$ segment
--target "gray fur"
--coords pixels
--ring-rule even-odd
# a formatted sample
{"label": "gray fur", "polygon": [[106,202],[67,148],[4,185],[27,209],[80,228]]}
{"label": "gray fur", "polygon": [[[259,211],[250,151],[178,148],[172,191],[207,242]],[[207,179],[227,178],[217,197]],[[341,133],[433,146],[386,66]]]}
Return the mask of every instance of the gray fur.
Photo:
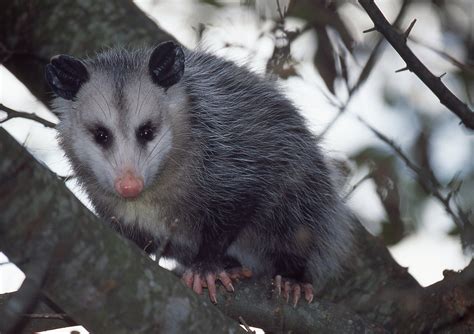
{"label": "gray fur", "polygon": [[[123,225],[124,233],[136,239],[142,231],[158,242],[170,238],[165,255],[176,259],[186,267],[192,266],[204,240],[207,233],[214,233],[223,244],[222,252],[232,257],[258,274],[280,274],[311,282],[320,288],[327,279],[336,275],[351,249],[352,241],[352,217],[336,192],[326,163],[316,140],[291,102],[279,92],[274,83],[263,79],[247,70],[209,54],[185,50],[185,71],[181,81],[166,90],[152,83],[147,67],[151,49],[134,50],[112,49],[84,62],[90,76],[89,81],[83,84],[74,100],[55,99],[54,108],[60,113],[59,140],[99,215],[107,219],[113,216]],[[137,200],[125,200],[114,194],[113,179],[124,165],[131,165],[144,176],[146,190]],[[107,152],[96,145],[87,132],[87,125],[95,122],[108,124],[117,140]],[[133,137],[136,126],[152,118],[159,126],[158,137],[145,148],[138,147]]]}

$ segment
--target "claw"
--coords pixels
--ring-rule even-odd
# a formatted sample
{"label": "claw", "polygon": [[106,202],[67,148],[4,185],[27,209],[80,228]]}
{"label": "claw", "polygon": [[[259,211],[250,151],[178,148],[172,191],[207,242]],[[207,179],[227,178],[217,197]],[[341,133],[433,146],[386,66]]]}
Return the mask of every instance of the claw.
{"label": "claw", "polygon": [[233,292],[235,291],[233,285],[232,286],[232,281],[231,279],[225,271],[221,271],[218,275],[218,277],[221,282],[224,286],[228,292]]}
{"label": "claw", "polygon": [[198,294],[202,294],[202,283],[203,283],[199,274],[194,274],[193,289],[193,291],[197,293]]}
{"label": "claw", "polygon": [[206,275],[206,281],[210,299],[214,304],[217,304],[217,291],[215,283],[216,278],[215,274],[214,274],[211,273]]}
{"label": "claw", "polygon": [[303,288],[305,299],[308,303],[309,304],[313,301],[314,297],[313,291],[313,287],[312,284],[306,283],[307,284],[303,284]]}
{"label": "claw", "polygon": [[293,289],[293,307],[296,307],[301,296],[301,288],[300,284],[295,283]]}
{"label": "claw", "polygon": [[313,287],[311,283],[301,283],[295,280],[282,278],[281,274],[274,277],[274,283],[275,289],[279,298],[282,294],[288,304],[291,297],[293,307],[296,307],[302,296],[308,303],[308,304],[312,302],[314,298],[314,294]]}
{"label": "claw", "polygon": [[185,271],[181,279],[185,285],[192,289],[196,294],[202,294],[203,288],[207,288],[208,290],[209,297],[212,303],[217,304],[217,291],[216,280],[219,280],[228,292],[234,292],[235,290],[231,280],[241,278],[247,278],[252,276],[252,272],[246,268],[234,268],[230,270],[220,270],[216,272],[209,272],[204,275],[198,270],[193,270],[192,268]]}
{"label": "claw", "polygon": [[188,270],[183,274],[182,279],[183,283],[189,288],[192,288],[193,286],[193,272]]}
{"label": "claw", "polygon": [[291,285],[290,281],[285,281],[284,284],[283,296],[288,304],[289,300],[291,289]]}
{"label": "claw", "polygon": [[281,289],[282,279],[281,275],[277,275],[276,277],[275,275],[275,287],[279,297],[281,296]]}

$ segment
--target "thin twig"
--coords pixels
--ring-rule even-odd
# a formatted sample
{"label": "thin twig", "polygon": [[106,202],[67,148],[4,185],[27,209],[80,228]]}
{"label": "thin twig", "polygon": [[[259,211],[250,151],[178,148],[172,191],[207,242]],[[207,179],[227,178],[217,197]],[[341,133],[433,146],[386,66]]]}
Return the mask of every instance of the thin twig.
{"label": "thin twig", "polygon": [[[355,84],[349,89],[348,96],[344,104],[341,103],[338,107],[338,112],[336,115],[321,132],[318,137],[324,137],[327,132],[332,128],[346,110],[352,98],[358,90],[368,78],[377,61],[380,50],[384,40],[380,38],[375,45],[360,74]],[[402,4],[399,12],[393,23],[394,26],[398,26],[402,19],[408,7],[412,0],[404,0]],[[376,30],[375,28],[371,28],[364,31],[365,32],[370,32]]]}
{"label": "thin twig", "polygon": [[[284,13],[281,9],[280,5],[279,0],[276,0],[277,8],[278,13],[281,21],[282,23],[285,19],[285,15],[286,13]],[[286,12],[286,8],[283,10]]]}
{"label": "thin twig", "polygon": [[455,208],[452,207],[451,200],[457,191],[456,189],[450,191],[446,196],[442,194],[440,182],[437,179],[432,171],[428,171],[418,166],[409,159],[408,157],[395,142],[371,126],[359,116],[358,120],[374,133],[377,137],[391,147],[394,152],[402,159],[408,168],[416,174],[418,182],[427,193],[431,194],[441,202],[447,212],[452,218],[456,225],[461,229],[469,223],[469,216],[460,206],[455,203]]}
{"label": "thin twig", "polygon": [[465,64],[448,53],[442,50],[436,48],[427,44],[412,36],[410,36],[409,39],[410,41],[419,45],[437,54],[461,70],[467,72],[472,75],[474,75],[474,66]]}
{"label": "thin twig", "polygon": [[36,114],[19,111],[17,111],[7,107],[4,105],[0,103],[0,111],[6,112],[7,116],[5,119],[0,120],[0,124],[4,123],[5,122],[14,118],[22,118],[32,120],[37,122],[47,127],[51,128],[55,128],[56,124],[38,116]]}
{"label": "thin twig", "polygon": [[373,177],[374,171],[372,170],[368,173],[353,185],[349,191],[344,195],[344,200],[347,200],[362,183],[369,179]]}
{"label": "thin twig", "polygon": [[[440,102],[457,115],[463,124],[468,128],[474,130],[474,112],[463,102],[450,91],[439,78],[432,73],[417,57],[408,46],[406,42],[405,33],[398,32],[387,20],[373,0],[358,0],[359,2],[366,11],[378,30],[387,40],[398,53],[406,63],[411,72],[415,73],[434,94],[439,98]],[[407,30],[409,32],[410,28]]]}

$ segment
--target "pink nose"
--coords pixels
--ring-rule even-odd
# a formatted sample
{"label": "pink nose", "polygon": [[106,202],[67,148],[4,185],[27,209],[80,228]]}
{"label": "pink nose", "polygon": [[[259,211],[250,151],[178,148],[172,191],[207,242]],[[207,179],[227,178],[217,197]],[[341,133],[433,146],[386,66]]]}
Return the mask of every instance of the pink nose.
{"label": "pink nose", "polygon": [[117,192],[123,197],[128,198],[134,198],[138,196],[142,192],[144,184],[143,185],[143,180],[141,177],[137,177],[133,172],[127,171],[115,180],[115,188]]}

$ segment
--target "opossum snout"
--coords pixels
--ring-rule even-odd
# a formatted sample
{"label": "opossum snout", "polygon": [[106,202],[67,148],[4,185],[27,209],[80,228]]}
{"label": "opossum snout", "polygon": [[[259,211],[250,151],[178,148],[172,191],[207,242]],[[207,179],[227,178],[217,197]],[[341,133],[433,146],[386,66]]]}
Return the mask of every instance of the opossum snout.
{"label": "opossum snout", "polygon": [[122,197],[127,198],[134,198],[138,196],[142,192],[144,185],[143,178],[137,176],[131,171],[126,171],[125,173],[117,177],[115,181],[115,189]]}

